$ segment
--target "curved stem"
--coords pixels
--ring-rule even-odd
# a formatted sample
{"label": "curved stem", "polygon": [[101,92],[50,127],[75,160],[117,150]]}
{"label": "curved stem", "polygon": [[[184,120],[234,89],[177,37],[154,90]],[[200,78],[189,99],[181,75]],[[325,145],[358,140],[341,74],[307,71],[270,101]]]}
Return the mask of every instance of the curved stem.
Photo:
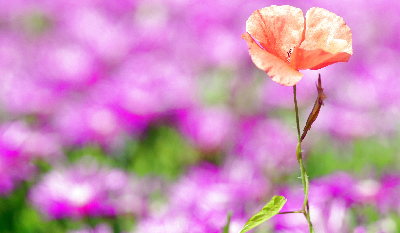
{"label": "curved stem", "polygon": [[308,177],[305,170],[303,163],[302,157],[301,146],[301,139],[299,122],[299,118],[297,102],[296,91],[296,85],[293,86],[294,100],[295,106],[296,118],[298,137],[298,144],[296,149],[296,153],[299,164],[300,164],[301,176],[304,192],[305,197],[304,200],[302,210],[307,220],[309,225],[309,229],[310,233],[314,233],[314,229],[310,219],[309,207],[308,200],[309,184]]}
{"label": "curved stem", "polygon": [[298,138],[299,144],[301,143],[300,132],[299,120],[298,109],[297,101],[296,90],[296,85],[293,86],[294,100],[295,105],[296,119],[297,126]]}

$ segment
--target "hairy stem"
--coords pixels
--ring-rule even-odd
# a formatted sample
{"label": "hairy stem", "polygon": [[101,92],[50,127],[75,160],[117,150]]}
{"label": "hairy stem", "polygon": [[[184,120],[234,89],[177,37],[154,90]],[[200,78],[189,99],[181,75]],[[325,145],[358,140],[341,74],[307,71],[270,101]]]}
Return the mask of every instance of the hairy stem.
{"label": "hairy stem", "polygon": [[303,204],[302,211],[305,216],[307,220],[309,225],[309,229],[310,233],[314,233],[313,225],[312,224],[310,218],[309,208],[308,199],[309,184],[308,177],[305,170],[303,163],[302,157],[301,146],[301,138],[300,131],[299,118],[297,102],[296,93],[296,85],[293,86],[294,100],[295,106],[296,118],[298,137],[298,144],[296,149],[296,153],[298,161],[300,166],[302,183],[303,184],[304,194],[305,195]]}

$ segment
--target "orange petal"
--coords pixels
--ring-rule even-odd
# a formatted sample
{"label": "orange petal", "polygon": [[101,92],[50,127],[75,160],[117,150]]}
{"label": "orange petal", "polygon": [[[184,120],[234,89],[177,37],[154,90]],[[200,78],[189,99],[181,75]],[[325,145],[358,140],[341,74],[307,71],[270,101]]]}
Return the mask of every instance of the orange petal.
{"label": "orange petal", "polygon": [[261,48],[248,33],[244,33],[241,37],[247,41],[249,48],[249,52],[252,60],[258,68],[263,70],[267,72],[267,74],[271,77],[273,81],[277,82],[282,85],[289,86],[293,86],[299,82],[303,75],[299,72],[289,66],[289,64]]}
{"label": "orange petal", "polygon": [[314,70],[319,69],[337,62],[347,62],[351,55],[345,52],[341,52],[334,54],[324,51],[323,49],[307,50],[299,48],[295,48],[291,55],[291,61],[290,66],[296,69],[301,70],[310,69]]}
{"label": "orange petal", "polygon": [[305,37],[298,50],[293,52],[291,58],[291,66],[297,69],[318,69],[337,62],[344,62],[348,61],[353,52],[352,49],[352,35],[351,31],[342,18],[333,13],[321,8],[314,7],[307,11],[306,18],[306,22]]}
{"label": "orange petal", "polygon": [[285,61],[287,60],[289,50],[294,48],[295,46],[299,46],[303,39],[304,23],[304,17],[301,9],[290,6],[277,6],[273,5],[253,12],[246,23],[246,31],[254,38],[258,41],[265,50]]}

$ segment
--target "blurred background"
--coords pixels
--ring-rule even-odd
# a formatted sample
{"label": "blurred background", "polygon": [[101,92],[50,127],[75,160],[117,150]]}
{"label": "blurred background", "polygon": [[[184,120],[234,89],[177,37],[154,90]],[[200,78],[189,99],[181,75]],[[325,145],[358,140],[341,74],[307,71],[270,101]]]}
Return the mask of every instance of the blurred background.
{"label": "blurred background", "polygon": [[[252,64],[246,42],[239,37],[245,32],[245,22],[254,10],[273,5],[291,5],[302,9],[304,14],[312,7],[322,7],[342,17],[352,30],[354,54],[347,63],[338,63],[316,71],[303,71],[304,77],[297,85],[301,127],[303,127],[317,95],[315,84],[320,73],[327,100],[302,146],[311,185],[310,192],[311,218],[318,233],[369,232],[393,233],[400,232],[400,163],[399,158],[400,74],[400,1],[351,1],[185,0],[57,0],[13,0],[0,3],[0,232],[61,232],[98,233],[121,232],[153,233],[220,232],[227,223],[228,213],[232,213],[229,232],[238,232],[247,220],[275,195],[284,195],[288,200],[283,211],[301,209],[303,193],[295,151],[297,140],[292,88],[280,86]],[[307,222],[301,214],[278,215],[257,228],[252,232],[307,232]]]}

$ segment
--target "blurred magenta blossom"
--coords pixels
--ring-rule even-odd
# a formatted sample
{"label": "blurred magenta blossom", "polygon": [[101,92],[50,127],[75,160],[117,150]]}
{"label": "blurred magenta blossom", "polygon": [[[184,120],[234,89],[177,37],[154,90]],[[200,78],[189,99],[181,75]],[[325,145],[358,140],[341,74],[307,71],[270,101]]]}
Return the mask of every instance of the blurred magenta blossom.
{"label": "blurred magenta blossom", "polygon": [[94,228],[86,227],[78,230],[68,231],[68,233],[112,233],[114,232],[110,226],[106,224],[99,224]]}
{"label": "blurred magenta blossom", "polygon": [[273,120],[268,120],[257,117],[253,118],[245,119],[242,120],[236,146],[235,154],[254,163],[257,168],[260,169],[270,175],[277,173],[282,174],[293,172],[293,170],[297,168],[297,160],[292,151],[287,148],[296,148],[297,141],[294,129],[292,130],[288,129],[280,122]]}
{"label": "blurred magenta blossom", "polygon": [[398,194],[400,190],[400,174],[390,174],[383,176],[380,182],[374,183],[375,188],[372,197],[373,204],[375,204],[382,213],[387,215],[392,211],[396,213],[400,213],[400,198]]}
{"label": "blurred magenta blossom", "polygon": [[[354,189],[356,182],[351,176],[345,173],[338,173],[310,182],[309,198],[310,212],[312,213],[311,218],[316,232],[328,232],[330,233],[349,232],[349,217],[350,215],[348,207],[355,202],[355,197],[356,193]],[[285,215],[279,215],[274,217],[275,226],[276,232],[282,233],[285,232],[306,232],[309,227],[302,214],[287,214]],[[283,211],[291,211],[299,209],[302,207],[304,196],[303,190],[298,188],[296,189],[283,189],[282,193],[288,200],[282,210]]]}
{"label": "blurred magenta blossom", "polygon": [[61,136],[65,145],[82,145],[94,143],[110,147],[114,144],[118,144],[122,139],[123,133],[124,131],[122,122],[115,111],[106,106],[102,106],[92,102],[87,103],[80,101],[81,102],[65,103],[59,110],[53,119],[52,125],[57,133]]}
{"label": "blurred magenta blossom", "polygon": [[[338,172],[328,176],[317,179],[311,181],[310,185],[309,198],[310,210],[313,214],[311,217],[316,231],[333,233],[338,232],[350,232],[350,222],[351,216],[355,214],[354,209],[361,211],[364,208],[378,208],[381,212],[382,218],[373,225],[363,226],[366,216],[362,213],[355,221],[361,225],[354,229],[354,233],[363,232],[367,232],[374,230],[377,232],[394,232],[395,224],[393,219],[389,214],[390,211],[398,211],[400,202],[397,196],[399,188],[399,175],[386,175],[381,181],[369,179],[361,180],[357,180],[347,173],[342,172]],[[291,215],[279,215],[274,218],[276,232],[302,232],[307,231],[308,227],[301,214]],[[303,190],[287,188],[283,188],[281,194],[285,196],[288,200],[282,211],[292,211],[302,206],[303,198]],[[350,208],[354,208],[352,212]]]}
{"label": "blurred magenta blossom", "polygon": [[260,200],[268,189],[268,181],[255,169],[253,164],[244,160],[234,159],[220,168],[210,164],[205,164],[196,167],[192,167],[186,176],[182,177],[176,184],[172,185],[169,196],[169,202],[164,206],[150,212],[150,216],[139,223],[137,232],[166,232],[164,231],[185,232],[191,231],[198,232],[218,232],[225,226],[227,219],[227,213],[232,212],[231,232],[235,232],[239,231],[245,222],[248,215],[247,208],[252,207]]}
{"label": "blurred magenta blossom", "polygon": [[17,130],[9,129],[5,129],[7,130],[2,130],[0,146],[1,150],[0,159],[0,194],[5,195],[10,193],[14,189],[16,184],[23,180],[28,179],[31,177],[35,170],[35,168],[30,162],[30,158],[26,154],[22,153],[22,143],[24,142],[25,138],[24,132],[21,132]]}
{"label": "blurred magenta blossom", "polygon": [[52,163],[63,156],[60,142],[54,134],[31,129],[23,122],[16,121],[18,122],[10,122],[7,124],[1,126],[0,131],[0,195],[6,195],[13,191],[16,185],[25,180],[31,180],[36,171],[36,167],[33,163],[34,160],[42,159]]}
{"label": "blurred magenta blossom", "polygon": [[56,169],[43,176],[42,180],[30,190],[30,199],[35,208],[51,219],[66,218],[82,218],[90,216],[100,217],[103,216],[112,216],[129,213],[139,216],[145,212],[145,201],[144,194],[139,187],[143,186],[139,180],[121,170],[115,169],[108,169],[100,166],[91,159],[85,163],[77,164],[69,168],[55,167]]}
{"label": "blurred magenta blossom", "polygon": [[184,136],[192,143],[202,150],[209,151],[226,149],[235,134],[236,123],[234,114],[225,107],[196,107],[185,111],[181,111],[178,115],[178,121],[179,125],[178,127]]}

